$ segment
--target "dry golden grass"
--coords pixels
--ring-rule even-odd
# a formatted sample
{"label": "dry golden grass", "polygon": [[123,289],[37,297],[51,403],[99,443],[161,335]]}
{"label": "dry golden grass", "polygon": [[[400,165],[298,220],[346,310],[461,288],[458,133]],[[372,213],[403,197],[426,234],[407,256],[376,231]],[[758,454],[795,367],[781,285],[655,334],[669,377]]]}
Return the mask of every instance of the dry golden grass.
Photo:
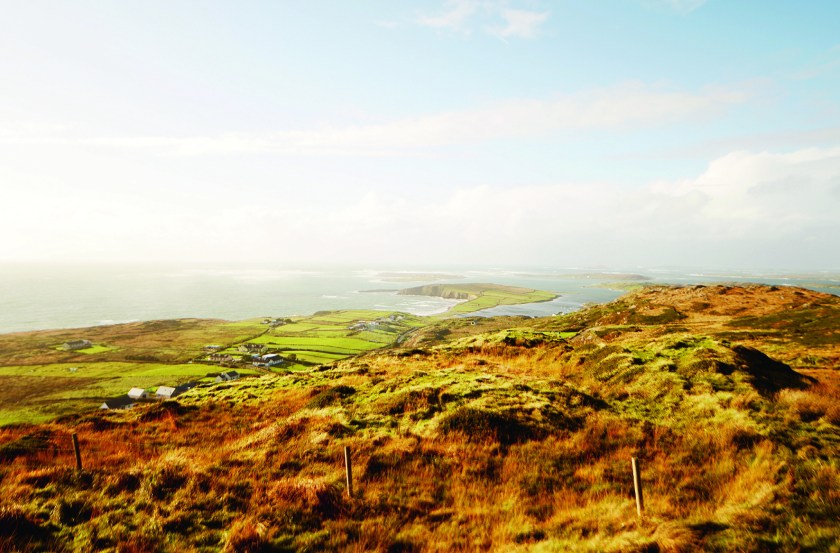
{"label": "dry golden grass", "polygon": [[[836,530],[840,509],[840,445],[836,415],[840,388],[837,370],[828,367],[806,371],[817,381],[794,378],[776,365],[713,336],[725,324],[716,319],[709,331],[664,333],[653,322],[600,343],[550,340],[525,347],[503,343],[372,354],[307,373],[247,379],[231,385],[196,390],[174,401],[119,413],[93,414],[45,425],[0,428],[0,550],[45,551],[745,551],[831,551],[840,548]],[[639,458],[645,490],[646,516],[636,518],[629,458]],[[348,445],[353,451],[355,495],[346,497],[342,451]],[[79,433],[85,470],[76,472],[69,437]],[[786,384],[778,390],[766,383],[766,371],[784,376]],[[759,296],[725,292],[742,303]],[[534,326],[568,324],[563,321],[531,321]],[[644,312],[645,318],[668,312],[653,307]],[[652,294],[644,298],[666,304],[670,298]],[[831,343],[820,346],[821,356],[834,351]]]}

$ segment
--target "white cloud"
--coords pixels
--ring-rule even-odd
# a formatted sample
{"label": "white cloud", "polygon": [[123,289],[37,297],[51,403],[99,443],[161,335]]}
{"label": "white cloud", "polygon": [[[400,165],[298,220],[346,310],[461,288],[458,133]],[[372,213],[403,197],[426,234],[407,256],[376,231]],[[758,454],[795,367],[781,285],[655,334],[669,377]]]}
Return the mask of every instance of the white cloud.
{"label": "white cloud", "polygon": [[286,195],[280,215],[276,206],[233,196],[225,199],[223,209],[196,203],[195,197],[174,197],[167,193],[130,200],[85,194],[70,188],[47,195],[21,189],[0,222],[0,232],[15,238],[0,245],[0,258],[46,252],[53,258],[88,256],[101,259],[208,260],[223,252],[226,261],[279,260],[294,262],[372,262],[481,263],[604,264],[620,266],[675,264],[710,268],[743,267],[840,269],[836,240],[840,230],[840,147],[777,153],[734,152],[713,160],[703,172],[686,180],[655,182],[634,189],[614,183],[565,183],[508,187],[472,186],[410,202],[398,195],[362,193],[356,201],[340,204],[301,202],[292,191]]}
{"label": "white cloud", "polygon": [[330,213],[329,219],[343,231],[338,239],[334,228],[320,228],[324,236],[308,238],[318,243],[332,243],[330,255],[351,262],[373,244],[371,251],[384,252],[395,261],[422,259],[450,262],[499,263],[542,263],[675,264],[712,267],[840,268],[836,239],[840,230],[840,147],[803,150],[783,154],[736,152],[712,161],[704,172],[694,178],[631,189],[612,183],[570,183],[509,188],[481,186],[456,190],[449,195],[418,204],[374,196]]}
{"label": "white cloud", "polygon": [[748,94],[738,89],[724,88],[706,88],[696,93],[634,83],[626,83],[617,86],[544,100],[528,99],[501,102],[474,109],[401,119],[379,124],[282,131],[261,134],[233,133],[201,137],[76,137],[67,133],[44,136],[0,134],[0,143],[33,144],[76,144],[84,146],[129,149],[145,149],[165,154],[184,155],[201,155],[271,153],[294,155],[354,155],[375,156],[418,153],[433,148],[481,143],[486,141],[540,137],[552,134],[589,129],[620,129],[646,127],[710,116],[732,105],[747,101]]}
{"label": "white cloud", "polygon": [[538,35],[540,28],[547,19],[549,14],[548,12],[537,12],[525,10],[511,9],[506,9],[501,12],[506,24],[503,28],[491,29],[491,33],[503,38],[513,37],[528,38],[532,38]]}
{"label": "white cloud", "polygon": [[481,4],[478,0],[448,0],[446,3],[446,11],[440,14],[433,16],[420,16],[416,21],[422,25],[440,29],[459,30],[463,29],[466,23],[478,10]]}
{"label": "white cloud", "polygon": [[437,29],[470,34],[474,27],[481,27],[489,34],[503,38],[533,38],[537,36],[541,26],[548,20],[549,13],[525,9],[512,8],[508,7],[509,2],[496,0],[448,0],[445,4],[445,8],[443,12],[433,15],[421,15],[416,20],[418,24]]}
{"label": "white cloud", "polygon": [[680,13],[685,14],[689,13],[699,8],[705,4],[707,0],[645,0],[646,4],[662,5],[666,6]]}

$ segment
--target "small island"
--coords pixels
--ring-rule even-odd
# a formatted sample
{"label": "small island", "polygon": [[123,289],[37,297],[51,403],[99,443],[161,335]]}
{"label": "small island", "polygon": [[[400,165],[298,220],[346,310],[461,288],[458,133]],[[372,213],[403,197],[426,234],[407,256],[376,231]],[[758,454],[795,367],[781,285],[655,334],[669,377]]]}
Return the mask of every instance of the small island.
{"label": "small island", "polygon": [[550,301],[560,296],[551,292],[519,287],[484,283],[437,284],[414,287],[401,290],[397,294],[404,295],[414,295],[438,297],[448,299],[463,300],[463,302],[454,306],[444,313],[437,315],[438,318],[471,313],[504,305],[515,305]]}

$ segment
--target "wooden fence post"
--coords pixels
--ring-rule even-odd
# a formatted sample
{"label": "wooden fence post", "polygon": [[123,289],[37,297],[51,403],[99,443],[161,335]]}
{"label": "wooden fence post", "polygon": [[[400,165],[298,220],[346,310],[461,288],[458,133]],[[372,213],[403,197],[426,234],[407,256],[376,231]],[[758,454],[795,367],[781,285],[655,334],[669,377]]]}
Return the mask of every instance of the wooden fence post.
{"label": "wooden fence post", "polygon": [[79,445],[78,438],[76,433],[72,433],[71,438],[72,436],[72,441],[75,455],[76,463],[77,470],[82,470],[82,464]]}
{"label": "wooden fence post", "polygon": [[637,513],[639,517],[643,517],[644,506],[642,488],[640,469],[639,463],[636,457],[632,457],[631,461],[636,502]]}
{"label": "wooden fence post", "polygon": [[344,451],[345,463],[346,471],[347,491],[348,497],[352,498],[353,494],[352,477],[352,468],[351,453],[350,448],[345,446]]}

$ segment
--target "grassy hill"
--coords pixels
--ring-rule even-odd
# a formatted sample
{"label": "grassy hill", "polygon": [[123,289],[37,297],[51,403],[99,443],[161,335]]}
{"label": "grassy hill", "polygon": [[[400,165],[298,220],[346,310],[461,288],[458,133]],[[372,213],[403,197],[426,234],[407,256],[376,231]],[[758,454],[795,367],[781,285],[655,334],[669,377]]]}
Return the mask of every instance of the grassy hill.
{"label": "grassy hill", "polygon": [[[840,516],[840,376],[840,298],[796,288],[697,286],[645,288],[610,303],[561,317],[439,320],[402,334],[401,344],[336,361],[192,390],[174,400],[124,411],[69,416],[48,424],[0,426],[0,550],[41,551],[485,551],[837,551],[840,547],[836,524]],[[645,496],[645,516],[636,517],[630,457],[640,460]],[[343,447],[352,448],[355,494],[348,498],[344,483]],[[76,471],[69,433],[78,432],[85,469]]]}

